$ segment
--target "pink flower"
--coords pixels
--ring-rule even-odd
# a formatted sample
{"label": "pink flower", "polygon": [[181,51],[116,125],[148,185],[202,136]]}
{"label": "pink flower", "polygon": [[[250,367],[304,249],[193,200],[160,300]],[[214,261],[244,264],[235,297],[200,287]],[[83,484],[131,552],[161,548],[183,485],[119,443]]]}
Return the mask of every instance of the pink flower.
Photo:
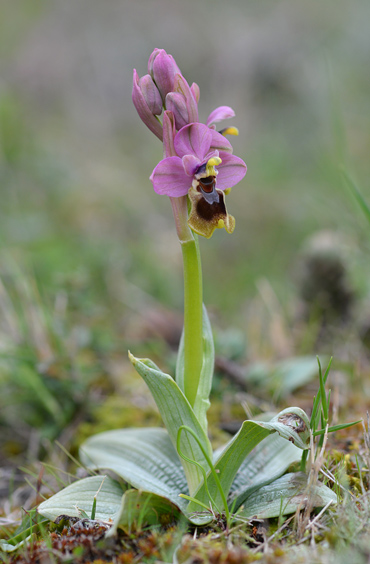
{"label": "pink flower", "polygon": [[224,136],[204,124],[193,123],[183,127],[174,137],[173,146],[177,156],[168,156],[157,164],[150,178],[156,193],[176,198],[184,196],[188,194],[192,205],[188,223],[195,232],[208,238],[217,227],[225,227],[228,232],[232,232],[235,225],[235,219],[227,213],[224,198],[224,191],[238,183],[245,176],[247,168],[243,160],[232,154],[232,146]]}
{"label": "pink flower", "polygon": [[243,160],[236,156],[232,155],[232,146],[224,136],[203,124],[193,123],[182,128],[174,137],[174,148],[178,156],[167,157],[158,163],[150,177],[155,191],[159,194],[163,194],[173,197],[180,197],[186,195],[192,186],[199,187],[209,200],[209,189],[202,186],[205,182],[210,183],[209,177],[214,177],[212,193],[215,189],[224,190],[235,185],[245,176],[247,168]]}

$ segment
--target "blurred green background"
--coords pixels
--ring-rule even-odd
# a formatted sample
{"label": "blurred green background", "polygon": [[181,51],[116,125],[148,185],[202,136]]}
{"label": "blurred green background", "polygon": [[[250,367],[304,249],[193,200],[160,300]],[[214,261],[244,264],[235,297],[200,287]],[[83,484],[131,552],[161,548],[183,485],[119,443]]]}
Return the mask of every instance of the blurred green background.
{"label": "blurred green background", "polygon": [[[150,399],[127,363],[126,351],[130,346],[138,356],[150,355],[171,371],[182,320],[182,265],[168,198],[155,195],[148,177],[162,154],[160,143],[141,123],[131,102],[132,68],[145,75],[148,57],[156,46],[172,53],[186,78],[200,84],[200,120],[204,120],[217,105],[233,106],[240,135],[233,142],[235,153],[248,163],[248,175],[228,196],[228,209],[236,218],[236,229],[232,237],[220,229],[209,241],[201,240],[206,303],[213,319],[218,355],[243,363],[321,352],[335,355],[352,366],[367,365],[366,341],[369,281],[368,224],[343,177],[343,168],[355,179],[369,202],[370,100],[370,5],[367,0],[314,2],[258,0],[103,0],[18,0],[1,4],[0,33],[0,320],[0,458],[5,461],[39,457],[57,436],[69,446],[80,425],[92,422],[96,427],[158,421]],[[335,271],[329,289],[340,279],[333,315],[323,313],[328,303],[316,305],[315,281],[321,276],[303,261],[309,252],[323,253],[325,266],[335,256],[344,270]],[[144,410],[148,418],[138,422],[121,408],[127,404]]]}

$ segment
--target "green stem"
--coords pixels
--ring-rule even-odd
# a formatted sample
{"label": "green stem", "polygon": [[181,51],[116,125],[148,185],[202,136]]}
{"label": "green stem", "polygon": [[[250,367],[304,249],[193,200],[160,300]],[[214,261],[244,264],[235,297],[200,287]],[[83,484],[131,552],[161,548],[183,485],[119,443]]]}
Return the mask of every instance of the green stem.
{"label": "green stem", "polygon": [[202,291],[202,276],[200,256],[198,240],[195,234],[193,239],[181,242],[184,272],[184,392],[190,404],[194,406],[198,388],[203,360],[202,325],[202,306],[203,302]]}

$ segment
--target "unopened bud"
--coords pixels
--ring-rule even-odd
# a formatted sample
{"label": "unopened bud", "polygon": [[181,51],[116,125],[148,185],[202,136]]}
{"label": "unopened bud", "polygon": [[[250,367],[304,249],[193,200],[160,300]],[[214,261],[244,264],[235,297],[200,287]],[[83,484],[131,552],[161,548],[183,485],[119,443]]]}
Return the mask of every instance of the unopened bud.
{"label": "unopened bud", "polygon": [[148,71],[155,83],[161,95],[163,100],[169,92],[173,91],[174,81],[176,74],[181,74],[180,70],[172,56],[167,54],[165,50],[161,49],[155,49],[151,55],[148,62]]}

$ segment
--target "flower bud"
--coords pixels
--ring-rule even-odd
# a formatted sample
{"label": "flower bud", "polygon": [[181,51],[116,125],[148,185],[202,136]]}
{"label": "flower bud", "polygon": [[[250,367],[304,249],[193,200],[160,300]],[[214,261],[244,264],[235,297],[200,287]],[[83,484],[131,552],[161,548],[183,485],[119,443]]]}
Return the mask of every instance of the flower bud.
{"label": "flower bud", "polygon": [[148,71],[155,83],[164,101],[167,94],[173,90],[175,75],[178,74],[182,74],[174,59],[171,55],[168,55],[164,49],[155,49],[151,55],[148,62]]}
{"label": "flower bud", "polygon": [[140,118],[151,131],[162,141],[163,137],[162,127],[159,121],[155,116],[161,113],[162,105],[159,93],[150,76],[147,75],[139,79],[138,74],[134,68],[133,78],[132,100]]}
{"label": "flower bud", "polygon": [[161,115],[163,107],[161,96],[150,75],[148,74],[139,79],[139,87],[150,110],[153,115]]}
{"label": "flower bud", "polygon": [[185,98],[181,93],[171,92],[167,94],[165,103],[166,109],[171,111],[174,116],[176,125],[176,129],[180,130],[183,127],[189,123],[189,117]]}
{"label": "flower bud", "polygon": [[165,102],[166,109],[171,110],[174,115],[177,129],[179,130],[187,124],[198,122],[198,108],[196,100],[192,90],[185,79],[181,74],[176,74],[174,82],[174,91],[167,94]]}

